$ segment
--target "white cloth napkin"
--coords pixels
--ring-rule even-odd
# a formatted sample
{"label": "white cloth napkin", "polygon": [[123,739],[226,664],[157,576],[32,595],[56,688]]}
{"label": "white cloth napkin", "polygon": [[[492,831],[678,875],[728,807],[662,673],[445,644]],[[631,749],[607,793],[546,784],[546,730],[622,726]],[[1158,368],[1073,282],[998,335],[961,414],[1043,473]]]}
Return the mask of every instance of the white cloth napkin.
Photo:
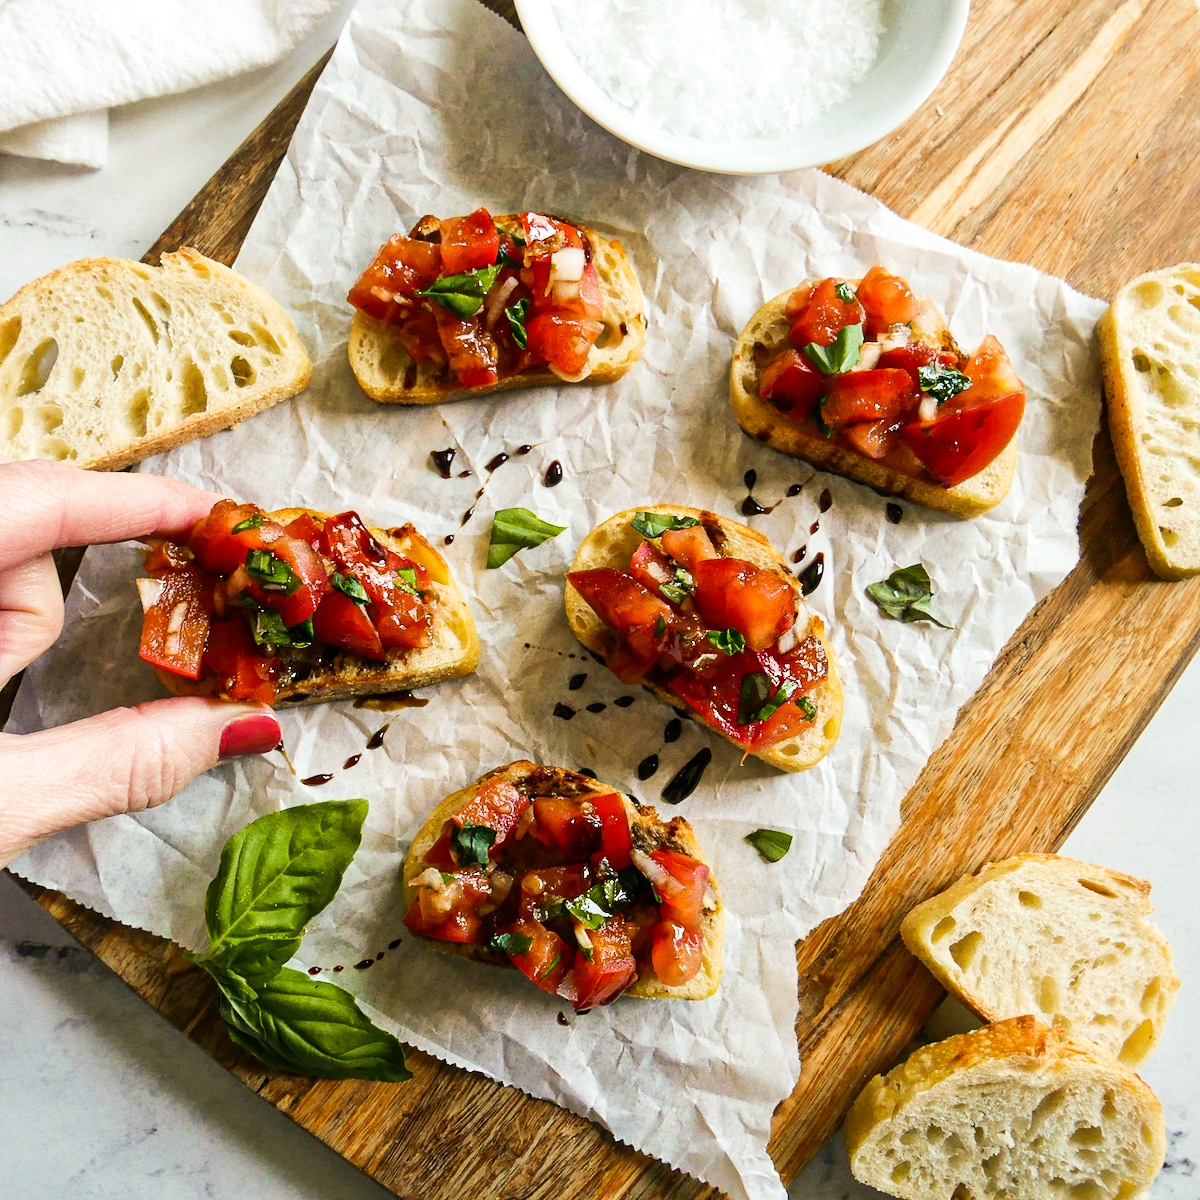
{"label": "white cloth napkin", "polygon": [[2,0],[0,10],[0,152],[100,168],[106,163],[108,142],[107,108],[138,100],[180,92],[274,63],[294,49],[341,0]]}

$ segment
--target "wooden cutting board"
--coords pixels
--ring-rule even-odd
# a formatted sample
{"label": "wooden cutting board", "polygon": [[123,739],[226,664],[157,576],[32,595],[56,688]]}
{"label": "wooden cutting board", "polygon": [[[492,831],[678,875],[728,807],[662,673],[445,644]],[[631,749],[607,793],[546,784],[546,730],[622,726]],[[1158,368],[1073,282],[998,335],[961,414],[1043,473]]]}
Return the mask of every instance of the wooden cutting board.
{"label": "wooden cutting board", "polygon": [[[940,989],[897,940],[899,920],[913,904],[990,859],[1057,848],[1084,813],[1189,661],[1200,637],[1200,581],[1166,584],[1153,579],[1137,540],[1106,432],[1101,434],[1081,519],[1082,562],[1021,626],[903,803],[904,823],[857,902],[799,945],[801,1083],[776,1113],[771,1151],[785,1181],[792,1178],[836,1127],[862,1081],[891,1062],[940,1000]],[[991,255],[1029,262],[1103,298],[1137,272],[1200,257],[1200,170],[1196,165],[1196,131],[1200,126],[1200,14],[1191,0],[976,0],[959,57],[928,103],[899,130],[868,150],[832,165],[832,172],[933,230]],[[413,1082],[403,1085],[318,1081],[267,1072],[229,1042],[220,1024],[210,981],[169,943],[97,916],[56,893],[26,887],[48,911],[166,1017],[261,1095],[397,1195],[423,1200],[494,1197],[566,1200],[716,1197],[717,1192],[619,1144],[598,1127],[549,1105],[412,1051]],[[146,257],[187,244],[230,263],[272,179],[319,70],[319,63],[201,191]]]}

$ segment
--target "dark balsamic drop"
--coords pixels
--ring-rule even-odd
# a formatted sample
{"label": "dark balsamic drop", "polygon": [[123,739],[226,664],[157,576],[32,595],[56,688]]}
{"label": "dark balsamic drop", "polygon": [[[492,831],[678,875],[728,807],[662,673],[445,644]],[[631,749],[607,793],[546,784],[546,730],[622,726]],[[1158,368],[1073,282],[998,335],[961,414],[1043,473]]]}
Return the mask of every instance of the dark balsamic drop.
{"label": "dark balsamic drop", "polygon": [[818,552],[811,564],[798,576],[801,586],[802,595],[807,596],[814,592],[820,584],[823,577],[824,567],[824,552]]}
{"label": "dark balsamic drop", "polygon": [[903,516],[903,509],[898,503],[890,502],[886,506],[886,517],[888,521],[893,524],[899,524]]}
{"label": "dark balsamic drop", "polygon": [[523,456],[529,453],[533,449],[533,445],[529,444],[523,444],[514,452],[519,456]]}
{"label": "dark balsamic drop", "polygon": [[805,558],[807,551],[807,547],[803,546],[792,554],[792,563],[799,563]]}
{"label": "dark balsamic drop", "polygon": [[770,440],[771,435],[769,430],[763,430],[756,434],[755,433],[755,438],[761,442],[766,442]]}
{"label": "dark balsamic drop", "polygon": [[597,701],[589,704],[585,707],[587,712],[595,714],[604,711],[607,706],[605,702],[601,702]]}
{"label": "dark balsamic drop", "polygon": [[568,684],[568,690],[574,691],[582,687],[587,678],[587,673],[578,673],[570,677]]}
{"label": "dark balsamic drop", "polygon": [[639,780],[644,781],[648,780],[657,772],[659,765],[659,757],[656,753],[652,753],[644,758],[638,765],[636,771]]}
{"label": "dark balsamic drop", "polygon": [[458,478],[467,478],[472,476],[473,473],[470,469],[461,471],[458,475]]}
{"label": "dark balsamic drop", "polygon": [[759,504],[752,496],[748,495],[742,502],[740,506],[740,511],[742,515],[749,516],[760,515],[769,511]]}
{"label": "dark balsamic drop", "polygon": [[596,779],[597,777],[596,772],[589,768],[579,768],[578,773],[592,779]]}
{"label": "dark balsamic drop", "polygon": [[663,741],[666,743],[672,743],[680,738],[682,731],[682,724],[679,718],[672,718],[665,726],[663,734]]}
{"label": "dark balsamic drop", "polygon": [[333,777],[333,773],[319,773],[301,780],[301,783],[306,786],[320,786],[330,781]]}
{"label": "dark balsamic drop", "polygon": [[453,534],[449,534],[444,537],[443,542],[444,545],[450,545],[454,542],[455,538]]}
{"label": "dark balsamic drop", "polygon": [[332,969],[334,973],[338,973],[344,970],[344,966],[340,965],[335,965]]}
{"label": "dark balsamic drop", "polygon": [[356,970],[364,970],[369,968],[374,965],[375,960],[371,958],[367,958],[353,965]]}
{"label": "dark balsamic drop", "polygon": [[486,470],[493,472],[509,460],[509,455],[504,452],[500,452],[491,459],[486,465]]}
{"label": "dark balsamic drop", "polygon": [[383,746],[386,733],[390,726],[389,724],[385,724],[378,729],[371,737],[366,744],[366,748],[369,750],[377,749]]}
{"label": "dark balsamic drop", "polygon": [[829,488],[822,489],[819,499],[819,511],[823,513],[827,512],[832,505],[832,496]]}
{"label": "dark balsamic drop", "polygon": [[279,743],[274,748],[276,752],[280,752],[284,750],[284,743],[282,738]]}
{"label": "dark balsamic drop", "polygon": [[321,972],[321,968],[316,966],[309,968],[307,972],[310,976],[315,976]]}
{"label": "dark balsamic drop", "polygon": [[661,795],[664,802],[674,805],[680,803],[694,792],[712,758],[712,751],[706,747],[697,752],[668,782],[664,787]]}
{"label": "dark balsamic drop", "polygon": [[376,954],[375,961],[379,961],[383,958],[385,953],[384,951],[381,951]]}
{"label": "dark balsamic drop", "polygon": [[820,528],[820,524],[819,520],[810,525],[810,534],[814,534],[818,532]]}
{"label": "dark balsamic drop", "polygon": [[630,706],[634,703],[634,697],[625,695],[616,698],[613,702],[615,706],[622,708],[626,708]]}
{"label": "dark balsamic drop", "polygon": [[361,754],[354,754],[347,759],[343,765],[343,769],[346,770],[350,769],[356,765],[361,760]]}
{"label": "dark balsamic drop", "polygon": [[394,950],[401,944],[401,940],[402,939],[398,938],[388,943],[388,950]]}
{"label": "dark balsamic drop", "polygon": [[449,448],[444,450],[430,452],[431,464],[443,479],[451,479],[451,467],[457,449]]}
{"label": "dark balsamic drop", "polygon": [[556,487],[563,479],[563,470],[561,462],[557,460],[553,460],[546,469],[543,480],[543,484],[548,488]]}
{"label": "dark balsamic drop", "polygon": [[472,505],[462,516],[461,524],[464,525],[468,522],[473,515],[474,511],[474,505]]}
{"label": "dark balsamic drop", "polygon": [[757,474],[755,469],[751,468],[746,471],[744,475],[744,483],[748,491],[753,491],[757,481]]}
{"label": "dark balsamic drop", "polygon": [[561,1010],[557,1015],[556,1019],[558,1024],[565,1027],[570,1027],[574,1022],[574,1018],[569,1016]]}
{"label": "dark balsamic drop", "polygon": [[576,714],[576,710],[558,701],[555,706],[553,711],[553,715],[558,718],[565,720],[571,720]]}
{"label": "dark balsamic drop", "polygon": [[790,484],[786,494],[790,498],[799,495],[803,489],[803,484],[799,483]]}

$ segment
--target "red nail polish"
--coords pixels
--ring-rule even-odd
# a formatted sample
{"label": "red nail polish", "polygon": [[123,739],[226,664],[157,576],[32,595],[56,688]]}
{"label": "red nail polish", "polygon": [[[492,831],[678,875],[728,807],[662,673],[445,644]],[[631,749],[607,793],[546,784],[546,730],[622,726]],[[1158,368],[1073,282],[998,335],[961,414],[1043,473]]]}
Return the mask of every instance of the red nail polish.
{"label": "red nail polish", "polygon": [[251,754],[262,754],[273,750],[281,741],[281,729],[275,717],[267,713],[256,713],[238,717],[227,725],[222,732],[219,750],[219,754],[222,759]]}

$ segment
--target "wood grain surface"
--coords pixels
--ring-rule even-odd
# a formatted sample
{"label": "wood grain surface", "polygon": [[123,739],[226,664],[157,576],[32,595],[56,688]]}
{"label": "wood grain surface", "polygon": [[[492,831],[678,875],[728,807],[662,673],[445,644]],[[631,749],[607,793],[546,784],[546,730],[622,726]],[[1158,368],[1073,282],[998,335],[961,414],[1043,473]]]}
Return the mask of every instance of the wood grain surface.
{"label": "wood grain surface", "polygon": [[[1084,813],[1193,655],[1200,639],[1200,581],[1166,584],[1153,579],[1137,541],[1107,434],[1101,434],[1081,519],[1082,562],[1021,626],[903,803],[904,823],[857,902],[799,944],[801,1083],[776,1113],[771,1151],[785,1180],[793,1177],[838,1124],[862,1081],[891,1063],[941,998],[941,990],[900,944],[897,927],[907,908],[984,862],[1020,851],[1054,851]],[[1029,262],[1103,298],[1137,272],[1200,257],[1200,172],[1195,165],[1200,109],[1200,15],[1192,0],[977,0],[957,60],[928,103],[893,135],[828,169],[931,229],[991,255]],[[54,916],[159,1011],[260,1094],[396,1194],[415,1200],[640,1198],[712,1199],[717,1192],[623,1146],[597,1127],[540,1101],[412,1052],[413,1082],[403,1085],[316,1081],[266,1071],[230,1043],[218,1021],[210,982],[169,943],[108,921],[54,893],[27,887]],[[227,263],[233,259],[273,175],[316,76],[314,69],[187,207],[147,257],[186,242]]]}

